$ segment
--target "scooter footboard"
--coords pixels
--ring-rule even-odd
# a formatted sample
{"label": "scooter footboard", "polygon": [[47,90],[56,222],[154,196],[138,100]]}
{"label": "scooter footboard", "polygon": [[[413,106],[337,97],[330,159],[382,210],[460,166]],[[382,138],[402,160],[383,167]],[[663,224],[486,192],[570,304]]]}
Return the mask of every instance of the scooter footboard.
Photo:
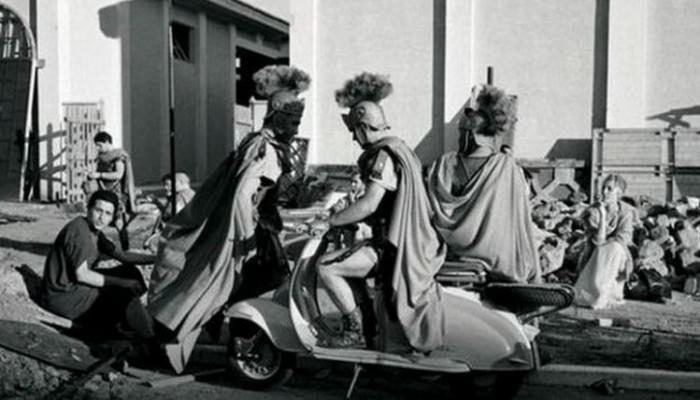
{"label": "scooter footboard", "polygon": [[[275,346],[283,351],[294,352],[300,352],[306,350],[299,340],[290,317],[290,312],[288,308],[274,301],[267,299],[255,298],[236,303],[227,309],[224,315],[232,319],[239,319],[249,321],[260,327],[267,335]],[[236,329],[233,325],[230,329]]]}

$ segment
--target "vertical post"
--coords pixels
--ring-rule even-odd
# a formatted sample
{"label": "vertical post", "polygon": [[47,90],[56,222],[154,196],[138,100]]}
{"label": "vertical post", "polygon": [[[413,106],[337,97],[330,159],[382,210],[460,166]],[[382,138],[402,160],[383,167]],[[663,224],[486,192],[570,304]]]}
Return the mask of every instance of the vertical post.
{"label": "vertical post", "polygon": [[493,68],[492,66],[488,66],[487,69],[487,84],[489,85],[493,85]]}
{"label": "vertical post", "polygon": [[176,186],[175,173],[176,169],[175,148],[175,123],[174,119],[175,105],[174,81],[173,52],[174,48],[172,26],[172,1],[169,0],[168,27],[168,60],[169,82],[169,135],[170,157],[170,173],[171,189],[170,193],[171,213],[173,217],[176,213]]}

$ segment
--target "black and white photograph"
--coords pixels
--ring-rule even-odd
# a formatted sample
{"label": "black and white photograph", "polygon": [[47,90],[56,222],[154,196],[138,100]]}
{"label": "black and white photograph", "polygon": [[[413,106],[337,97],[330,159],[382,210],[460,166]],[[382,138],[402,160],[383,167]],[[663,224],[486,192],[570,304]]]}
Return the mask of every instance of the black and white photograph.
{"label": "black and white photograph", "polygon": [[692,400],[700,397],[700,1],[696,0],[0,0],[0,400],[87,400],[460,399],[469,400]]}

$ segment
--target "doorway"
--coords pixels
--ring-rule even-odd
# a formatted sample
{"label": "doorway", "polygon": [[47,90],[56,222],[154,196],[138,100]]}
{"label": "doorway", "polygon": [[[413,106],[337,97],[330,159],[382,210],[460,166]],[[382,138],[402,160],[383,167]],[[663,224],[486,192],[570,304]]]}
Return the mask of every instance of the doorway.
{"label": "doorway", "polygon": [[28,153],[27,133],[28,134],[34,70],[34,55],[35,47],[33,38],[31,33],[20,17],[8,7],[0,3],[0,199],[7,200],[23,200],[24,185],[23,174],[26,170],[27,166],[25,159]]}

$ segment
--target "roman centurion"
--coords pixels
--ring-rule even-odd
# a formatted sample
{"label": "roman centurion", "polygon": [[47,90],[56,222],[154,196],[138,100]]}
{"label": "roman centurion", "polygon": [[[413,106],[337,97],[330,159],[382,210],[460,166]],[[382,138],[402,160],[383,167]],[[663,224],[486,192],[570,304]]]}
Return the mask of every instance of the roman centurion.
{"label": "roman centurion", "polygon": [[347,208],[332,215],[327,222],[333,227],[364,221],[372,227],[372,238],[348,249],[342,249],[325,255],[319,264],[318,274],[328,288],[332,299],[343,314],[343,330],[341,335],[322,339],[318,345],[333,347],[362,347],[366,346],[361,317],[346,278],[375,275],[381,288],[378,303],[379,338],[378,345],[381,350],[396,352],[428,352],[441,345],[445,328],[440,287],[433,278],[444,260],[444,249],[431,223],[432,211],[421,175],[421,165],[415,153],[399,137],[392,135],[380,102],[392,92],[392,85],[385,76],[363,73],[346,82],[344,87],[336,92],[336,100],[341,107],[349,108],[349,113],[341,115],[345,124],[363,150],[358,162],[361,177],[366,187],[364,194]]}
{"label": "roman centurion", "polygon": [[278,196],[278,180],[287,164],[285,160],[289,143],[297,133],[304,109],[304,100],[297,96],[310,85],[310,77],[295,66],[267,66],[254,74],[258,94],[266,98],[268,107],[261,130],[248,134],[240,144],[204,183],[190,203],[167,223],[163,233],[164,240],[153,275],[148,308],[156,320],[170,332],[166,352],[174,369],[179,372],[183,369],[201,328],[207,323],[215,327],[220,320],[220,312],[227,302],[256,295],[280,285],[289,272],[287,259],[278,236],[283,224],[277,210]]}

